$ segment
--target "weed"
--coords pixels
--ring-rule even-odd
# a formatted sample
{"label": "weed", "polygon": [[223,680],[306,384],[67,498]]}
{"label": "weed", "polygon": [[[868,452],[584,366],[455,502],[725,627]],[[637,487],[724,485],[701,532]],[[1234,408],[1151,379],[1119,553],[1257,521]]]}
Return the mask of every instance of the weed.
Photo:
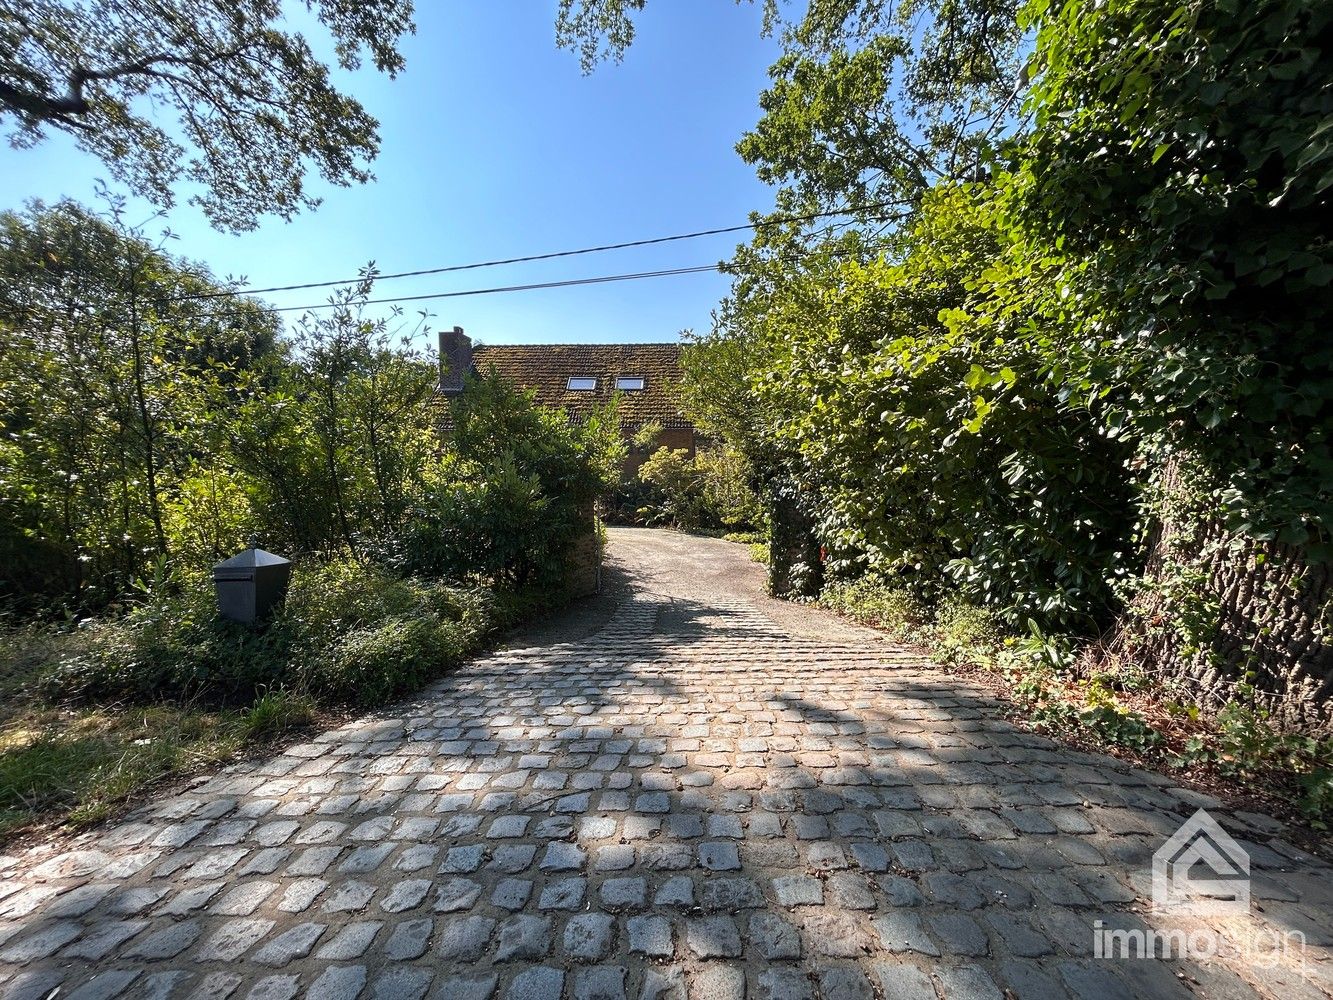
{"label": "weed", "polygon": [[315,717],[315,707],[313,701],[307,697],[295,695],[281,688],[263,693],[252,707],[241,715],[241,728],[245,740],[253,742],[272,738],[284,732],[309,725]]}

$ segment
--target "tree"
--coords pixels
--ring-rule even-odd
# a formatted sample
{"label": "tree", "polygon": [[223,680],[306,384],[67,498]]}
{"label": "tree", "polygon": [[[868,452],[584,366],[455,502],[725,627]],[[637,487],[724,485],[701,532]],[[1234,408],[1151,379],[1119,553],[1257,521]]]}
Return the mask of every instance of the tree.
{"label": "tree", "polygon": [[[268,212],[287,220],[320,201],[306,192],[306,175],[312,168],[333,184],[362,183],[371,178],[367,165],[379,151],[378,123],[357,100],[339,92],[330,81],[330,67],[318,58],[304,34],[281,30],[285,6],[276,0],[19,0],[0,9],[0,116],[15,147],[35,146],[49,129],[71,133],[81,148],[101,159],[115,179],[158,206],[169,207],[175,202],[174,185],[183,180],[202,188],[190,198],[218,229],[249,230]],[[411,0],[307,0],[306,5],[332,36],[338,66],[355,70],[366,53],[378,70],[393,76],[405,66],[397,41],[413,29]],[[162,106],[175,112],[175,129],[154,121],[152,111]]]}
{"label": "tree", "polygon": [[1134,601],[1111,648],[1138,666],[1185,683],[1213,704],[1249,693],[1276,704],[1289,719],[1326,726],[1333,707],[1333,648],[1328,629],[1333,601],[1333,357],[1327,332],[1333,320],[1333,146],[1328,142],[1333,74],[1333,9],[1301,0],[1160,0],[1079,5],[1037,0],[1028,9],[1037,30],[1032,131],[1006,149],[996,202],[1000,223],[1022,233],[1016,264],[1046,271],[1045,287],[1062,293],[1043,300],[1034,284],[1019,298],[997,297],[992,315],[1064,315],[1071,334],[1050,360],[1070,399],[1120,398],[1104,415],[1131,438],[1150,480],[1142,495],[1142,572],[1131,588]]}
{"label": "tree", "polygon": [[[197,265],[169,256],[138,234],[69,202],[0,215],[0,427],[7,444],[0,458],[0,563],[6,571],[0,591],[18,596],[70,594],[84,606],[106,601],[170,549],[182,498],[204,494],[197,458],[206,451],[206,437],[231,400],[238,370],[273,349],[278,320],[252,302],[217,295],[228,290]],[[196,535],[230,547],[239,533],[205,529],[200,516]]]}
{"label": "tree", "polygon": [[[779,186],[776,216],[789,217],[847,208],[856,220],[871,227],[898,221],[936,182],[978,177],[995,142],[1014,126],[1024,82],[1017,0],[808,0],[800,17],[786,18],[777,0],[762,0],[765,33],[779,34],[784,53],[770,69],[771,86],[761,95],[762,118],[738,143],[737,150],[764,180]],[[558,20],[558,42],[578,52],[586,72],[603,59],[619,59],[634,40],[634,19],[646,0],[562,0]],[[756,245],[783,245],[787,227],[775,227],[757,237]]]}

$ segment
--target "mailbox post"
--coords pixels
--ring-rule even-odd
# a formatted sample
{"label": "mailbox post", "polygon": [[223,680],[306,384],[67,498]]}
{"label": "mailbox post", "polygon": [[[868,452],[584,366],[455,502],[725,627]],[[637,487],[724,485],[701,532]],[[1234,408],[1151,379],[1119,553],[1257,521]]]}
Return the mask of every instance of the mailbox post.
{"label": "mailbox post", "polygon": [[253,546],[216,565],[213,571],[219,612],[223,616],[243,623],[252,624],[266,617],[284,597],[290,579],[291,565],[289,560]]}

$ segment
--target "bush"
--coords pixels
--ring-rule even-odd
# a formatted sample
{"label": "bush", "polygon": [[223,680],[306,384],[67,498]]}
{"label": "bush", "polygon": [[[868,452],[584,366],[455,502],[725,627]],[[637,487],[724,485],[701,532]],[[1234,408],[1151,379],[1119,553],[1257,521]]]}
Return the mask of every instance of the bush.
{"label": "bush", "polygon": [[286,603],[273,619],[254,628],[217,617],[212,584],[201,576],[167,582],[122,619],[88,626],[78,644],[39,682],[39,691],[49,702],[121,701],[143,703],[174,699],[195,699],[212,705],[249,704],[280,690],[326,702],[377,705],[424,683],[474,650],[494,625],[493,600],[482,591],[414,578],[400,578],[382,567],[345,560],[298,565]]}
{"label": "bush", "polygon": [[558,586],[563,580],[567,557],[575,541],[593,529],[592,506],[616,479],[624,450],[613,411],[596,413],[581,425],[571,424],[563,413],[534,406],[531,393],[518,390],[495,376],[472,380],[451,406],[450,446],[443,459],[426,472],[419,499],[399,534],[391,559],[406,572],[473,581],[506,589]]}
{"label": "bush", "polygon": [[764,517],[760,500],[751,483],[752,473],[749,464],[741,453],[727,446],[701,448],[692,458],[686,450],[658,449],[645,460],[638,473],[640,481],[654,489],[655,497],[639,511],[640,520],[648,525],[667,524],[686,530],[752,529],[763,524]]}
{"label": "bush", "polygon": [[908,641],[917,636],[928,617],[926,607],[907,589],[867,578],[854,581],[828,584],[820,595],[819,602],[824,606],[864,624],[883,630],[903,641]]}
{"label": "bush", "polygon": [[617,483],[598,503],[599,515],[608,523],[618,525],[653,526],[660,522],[663,497],[660,490],[652,484],[639,479],[634,479]]}

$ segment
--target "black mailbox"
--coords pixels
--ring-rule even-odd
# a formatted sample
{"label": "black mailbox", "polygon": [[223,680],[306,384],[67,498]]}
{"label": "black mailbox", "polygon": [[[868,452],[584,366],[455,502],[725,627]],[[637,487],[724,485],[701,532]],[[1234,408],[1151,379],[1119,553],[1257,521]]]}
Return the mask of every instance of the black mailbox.
{"label": "black mailbox", "polygon": [[216,565],[213,571],[219,611],[225,617],[245,623],[253,623],[265,617],[284,598],[290,577],[291,565],[289,560],[252,546],[239,554]]}

